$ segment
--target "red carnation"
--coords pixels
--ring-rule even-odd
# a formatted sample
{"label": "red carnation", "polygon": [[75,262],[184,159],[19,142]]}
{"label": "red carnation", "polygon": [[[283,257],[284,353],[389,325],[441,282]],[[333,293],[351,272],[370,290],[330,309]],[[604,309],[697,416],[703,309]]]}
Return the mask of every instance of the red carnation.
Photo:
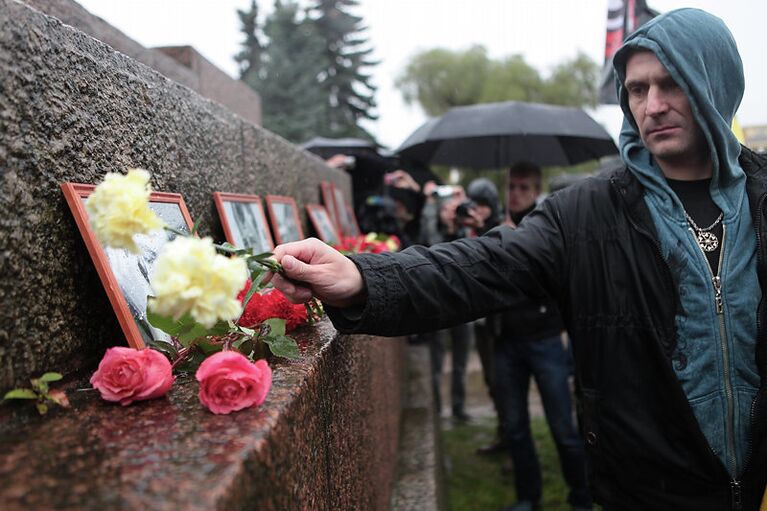
{"label": "red carnation", "polygon": [[[249,328],[253,328],[268,319],[274,318],[278,318],[286,320],[286,332],[290,332],[302,324],[307,323],[307,314],[304,304],[294,304],[287,299],[280,291],[273,289],[261,294],[256,292],[249,301],[238,323],[243,326]],[[243,300],[247,292],[250,282],[248,282],[244,290],[238,295],[238,299]]]}

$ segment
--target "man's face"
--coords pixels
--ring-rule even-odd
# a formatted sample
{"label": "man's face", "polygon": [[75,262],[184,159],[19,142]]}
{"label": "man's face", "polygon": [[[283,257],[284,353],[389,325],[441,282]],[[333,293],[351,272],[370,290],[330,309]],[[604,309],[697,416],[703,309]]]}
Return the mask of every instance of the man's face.
{"label": "man's face", "polygon": [[638,51],[630,56],[626,64],[626,72],[625,87],[627,91],[629,108],[639,129],[640,136],[646,148],[661,163],[666,162],[673,163],[690,158],[698,159],[707,151],[704,135],[694,117],[687,97],[683,91],[674,81],[665,68],[653,53],[648,51]]}
{"label": "man's face", "polygon": [[508,183],[508,209],[513,213],[519,213],[525,211],[535,204],[540,191],[535,177],[531,176],[522,177],[518,176],[510,175]]}

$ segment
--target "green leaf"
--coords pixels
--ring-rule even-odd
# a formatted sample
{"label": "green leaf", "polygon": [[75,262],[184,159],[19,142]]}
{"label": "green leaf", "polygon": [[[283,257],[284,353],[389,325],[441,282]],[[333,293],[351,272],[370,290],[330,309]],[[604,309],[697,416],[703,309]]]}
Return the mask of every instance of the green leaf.
{"label": "green leaf", "polygon": [[283,335],[276,336],[268,336],[261,339],[269,346],[269,347],[273,355],[291,359],[298,359],[300,356],[297,343],[290,337]]}
{"label": "green leaf", "polygon": [[186,347],[188,347],[195,340],[201,337],[206,337],[208,333],[208,329],[204,326],[198,323],[195,323],[190,325],[184,325],[183,331],[179,333],[178,338],[179,342]]}
{"label": "green leaf", "polygon": [[172,336],[177,336],[182,325],[181,322],[176,320],[169,316],[164,316],[154,313],[151,308],[147,308],[147,319],[152,326],[159,329]]}
{"label": "green leaf", "polygon": [[204,215],[200,215],[196,221],[194,223],[191,233],[192,237],[196,235],[199,229],[200,224],[204,217]]}
{"label": "green leaf", "polygon": [[209,329],[207,335],[210,336],[223,336],[231,332],[235,327],[227,321],[219,320],[214,326]]}
{"label": "green leaf", "polygon": [[38,394],[30,389],[21,388],[17,388],[9,391],[4,395],[4,399],[8,400],[11,399],[38,399]]}
{"label": "green leaf", "polygon": [[51,382],[58,381],[62,379],[63,379],[63,375],[59,373],[55,372],[47,372],[42,375],[39,379],[42,381],[47,382]]}
{"label": "green leaf", "polygon": [[238,330],[248,336],[251,337],[255,336],[256,333],[254,329],[248,328],[241,326],[237,326]]}
{"label": "green leaf", "polygon": [[167,357],[173,362],[178,357],[178,352],[176,348],[171,343],[163,341],[155,340],[151,340],[146,342],[147,346],[163,354]]}
{"label": "green leaf", "polygon": [[31,387],[40,394],[44,394],[48,392],[49,388],[48,383],[38,378],[34,379],[30,379]]}
{"label": "green leaf", "polygon": [[46,415],[48,411],[48,405],[44,403],[37,403],[36,406],[38,411],[40,415]]}
{"label": "green leaf", "polygon": [[257,291],[258,287],[255,280],[251,280],[250,286],[243,300],[242,305],[242,311],[244,312],[246,307],[248,303],[252,297]]}
{"label": "green leaf", "polygon": [[207,356],[217,352],[222,351],[223,347],[221,344],[215,344],[211,343],[208,339],[204,339],[197,343],[196,344],[197,348],[199,349]]}
{"label": "green leaf", "polygon": [[263,324],[269,327],[269,332],[266,337],[276,337],[285,335],[286,325],[286,320],[279,318],[271,318],[264,321]]}

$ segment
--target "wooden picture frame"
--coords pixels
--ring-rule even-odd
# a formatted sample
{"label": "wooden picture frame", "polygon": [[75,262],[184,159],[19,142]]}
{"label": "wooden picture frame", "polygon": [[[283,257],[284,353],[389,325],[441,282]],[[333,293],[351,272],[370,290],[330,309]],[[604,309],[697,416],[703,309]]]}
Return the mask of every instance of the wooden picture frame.
{"label": "wooden picture frame", "polygon": [[309,218],[317,236],[321,240],[332,245],[338,245],[341,241],[341,237],[328,211],[324,206],[317,204],[309,204],[305,206]]}
{"label": "wooden picture frame", "polygon": [[[129,346],[136,349],[145,348],[148,342],[157,341],[169,342],[169,336],[162,331],[151,326],[146,318],[146,310],[147,298],[152,292],[149,280],[154,263],[162,247],[177,235],[165,230],[159,230],[146,235],[142,234],[137,235],[133,238],[142,250],[142,254],[134,254],[125,249],[118,249],[104,246],[99,242],[90,226],[85,200],[95,189],[94,185],[66,182],[61,184],[62,191],[91,257]],[[149,206],[166,224],[180,231],[191,232],[193,224],[191,218],[181,195],[173,193],[153,192],[150,196]]]}
{"label": "wooden picture frame", "polygon": [[342,236],[352,236],[353,229],[347,210],[347,203],[343,191],[338,187],[333,184],[333,195],[339,229]]}
{"label": "wooden picture frame", "polygon": [[266,195],[265,199],[275,239],[278,244],[305,239],[299,216],[296,201],[292,197],[273,195]]}
{"label": "wooden picture frame", "polygon": [[351,229],[350,236],[356,237],[361,235],[361,230],[359,226],[358,222],[351,205],[347,205],[346,209],[349,221],[350,229]]}
{"label": "wooden picture frame", "polygon": [[213,196],[216,207],[223,229],[226,241],[239,248],[252,248],[257,253],[271,252],[274,248],[274,243],[272,238],[268,221],[264,212],[260,197],[253,195],[222,192],[214,192]]}
{"label": "wooden picture frame", "polygon": [[320,182],[322,201],[331,218],[331,219],[336,227],[337,232],[342,232],[337,214],[334,195],[334,186],[331,182],[325,181]]}

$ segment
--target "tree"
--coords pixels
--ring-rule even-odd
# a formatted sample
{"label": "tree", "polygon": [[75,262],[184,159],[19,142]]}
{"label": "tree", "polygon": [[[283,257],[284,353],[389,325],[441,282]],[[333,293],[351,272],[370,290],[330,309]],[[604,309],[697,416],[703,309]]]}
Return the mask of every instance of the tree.
{"label": "tree", "polygon": [[488,75],[485,81],[482,93],[479,99],[478,103],[507,101],[511,100],[533,102],[540,102],[542,95],[541,91],[544,87],[544,81],[537,70],[528,64],[521,55],[515,55],[498,61],[492,61]]}
{"label": "tree", "polygon": [[251,72],[245,81],[261,94],[263,126],[293,142],[301,142],[321,132],[321,124],[325,107],[323,91],[317,85],[318,77],[323,71],[323,42],[312,20],[298,17],[298,6],[297,2],[275,0],[274,10],[265,22],[264,33],[269,42],[261,53],[258,72]]}
{"label": "tree", "polygon": [[467,50],[455,52],[443,49],[428,50],[415,55],[410,61],[396,82],[396,86],[402,91],[406,103],[411,104],[416,101],[429,116],[441,115],[451,107],[472,104],[480,102],[491,64],[485,49],[481,46],[474,46]]}
{"label": "tree", "polygon": [[358,121],[365,119],[374,120],[378,117],[373,112],[376,106],[374,95],[377,88],[371,84],[371,76],[366,69],[378,64],[369,58],[373,50],[368,47],[368,40],[361,34],[366,30],[362,25],[362,18],[351,14],[345,9],[358,5],[357,0],[317,0],[309,11],[323,40],[325,68],[318,79],[325,98],[325,117],[320,134],[332,137],[362,136],[368,138],[373,138],[359,126]]}
{"label": "tree", "polygon": [[429,116],[439,116],[452,107],[472,104],[513,100],[575,106],[594,106],[597,101],[597,87],[599,66],[580,52],[574,59],[558,64],[548,78],[542,78],[540,73],[519,55],[497,60],[490,59],[482,46],[475,46],[463,51],[439,49],[426,50],[413,56],[395,83],[408,103],[417,102]]}
{"label": "tree", "polygon": [[255,0],[251,0],[251,4],[249,9],[245,11],[237,9],[237,14],[242,25],[241,29],[245,36],[242,49],[235,57],[235,61],[240,65],[240,78],[247,83],[251,82],[255,77],[261,62],[263,47],[260,41],[258,31],[258,7]]}
{"label": "tree", "polygon": [[585,54],[579,52],[577,56],[571,60],[562,63],[557,66],[547,81],[543,90],[542,102],[570,106],[585,106],[596,107],[599,101],[599,91],[598,84],[600,77],[600,67]]}

